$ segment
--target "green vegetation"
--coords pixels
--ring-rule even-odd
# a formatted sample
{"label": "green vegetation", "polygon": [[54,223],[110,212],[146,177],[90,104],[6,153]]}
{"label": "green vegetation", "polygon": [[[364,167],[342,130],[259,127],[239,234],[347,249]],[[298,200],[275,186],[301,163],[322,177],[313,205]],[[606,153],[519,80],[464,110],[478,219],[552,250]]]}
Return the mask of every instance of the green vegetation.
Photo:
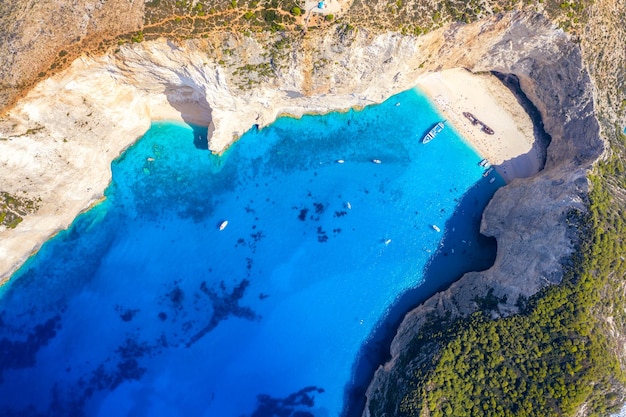
{"label": "green vegetation", "polygon": [[16,196],[0,190],[0,225],[10,229],[15,228],[18,224],[22,222],[24,216],[28,214],[33,213],[38,209],[38,201],[33,200],[23,197]]}
{"label": "green vegetation", "polygon": [[[493,295],[493,289],[474,299],[480,311],[467,318],[432,317],[412,342],[399,364],[410,371],[403,382],[409,389],[405,392],[390,390],[386,396],[388,404],[371,404],[376,408],[381,407],[389,415],[420,416],[571,416],[584,403],[590,415],[603,415],[613,403],[620,400],[619,388],[626,380],[608,333],[614,327],[623,334],[626,327],[626,303],[617,296],[624,293],[622,279],[626,271],[626,264],[620,255],[626,252],[626,168],[622,154],[617,154],[597,166],[590,180],[593,186],[588,203],[588,213],[571,212],[566,219],[580,235],[580,246],[572,260],[562,284],[545,289],[531,298],[516,300],[521,314],[497,320],[490,318],[506,300]],[[303,11],[294,0],[151,0],[145,4],[145,26],[141,31],[121,36],[116,43],[140,42],[165,36],[171,39],[204,38],[226,32],[248,36],[266,35],[267,51],[260,62],[250,63],[231,49],[224,49],[223,38],[213,39],[220,64],[230,68],[239,88],[246,89],[275,78],[284,68],[288,54],[293,51],[302,28],[296,24]],[[591,0],[570,1],[556,0],[531,1],[527,0],[442,0],[432,5],[421,1],[389,0],[380,9],[375,1],[354,0],[348,13],[337,20],[330,14],[324,18],[347,47],[361,26],[376,31],[396,30],[408,35],[422,35],[451,22],[468,23],[519,7],[542,11],[563,29],[576,33],[585,25]],[[14,229],[24,216],[37,210],[36,201],[0,192],[0,225]],[[62,50],[49,70],[62,67],[74,52]],[[313,61],[313,72],[317,74],[330,64],[325,58]],[[626,112],[626,91],[623,87],[615,107]],[[618,131],[614,149],[626,149],[626,138]],[[607,61],[606,73],[619,73],[621,66]],[[624,85],[622,80],[601,89],[615,91]],[[592,71],[603,64],[600,54],[597,64],[589,66]],[[42,78],[49,73],[42,71],[37,75]]]}
{"label": "green vegetation", "polygon": [[405,34],[413,34],[418,35],[431,31],[451,22],[470,23],[480,19],[519,8],[536,11],[541,11],[562,28],[573,33],[580,33],[587,19],[588,7],[593,0],[585,0],[566,2],[559,0],[547,0],[536,2],[525,0],[446,0],[435,2],[431,4],[421,1],[389,0],[384,4],[387,13],[376,13],[371,1],[361,0],[355,0],[350,10],[350,14],[344,18],[357,26],[399,31]]}
{"label": "green vegetation", "polygon": [[[207,38],[212,34],[218,34],[226,32],[248,34],[264,32],[294,31],[296,20],[304,13],[300,5],[291,0],[199,0],[195,2],[188,0],[160,0],[146,3],[145,18],[143,32],[145,39],[149,40],[164,36],[173,39]],[[134,41],[130,35],[120,37],[126,41]]]}
{"label": "green vegetation", "polygon": [[[410,389],[402,398],[395,398],[400,394],[392,392],[387,398],[400,403],[400,416],[498,416],[573,416],[584,404],[589,415],[604,416],[620,401],[626,377],[620,365],[616,347],[607,336],[611,325],[622,331],[626,325],[625,302],[620,295],[624,291],[622,279],[626,273],[626,262],[621,255],[626,253],[626,205],[618,198],[626,188],[626,165],[618,154],[599,164],[590,178],[592,188],[589,197],[587,214],[574,211],[568,213],[567,223],[579,232],[580,244],[560,285],[546,288],[531,298],[518,300],[521,314],[495,320],[489,318],[488,311],[494,310],[501,301],[490,290],[484,297],[475,299],[482,310],[467,318],[449,322],[447,318],[433,318],[412,341],[409,351],[401,360],[402,366],[414,369],[408,382]],[[626,137],[618,131],[622,147],[626,142]],[[389,404],[385,411],[390,412],[394,404]]]}
{"label": "green vegetation", "polygon": [[239,89],[244,90],[262,82],[266,82],[275,76],[275,74],[269,62],[254,64],[246,64],[235,69],[233,75],[239,76],[242,80],[237,85]]}
{"label": "green vegetation", "polygon": [[[122,42],[139,42],[165,36],[172,39],[208,38],[212,35],[227,32],[249,36],[259,33],[288,33],[292,36],[298,36],[303,29],[301,25],[304,12],[302,4],[293,0],[199,0],[195,2],[188,0],[154,0],[146,3],[144,27],[141,32],[119,37]],[[592,0],[577,0],[573,1],[549,0],[538,2],[515,0],[442,0],[430,6],[421,1],[389,0],[380,5],[388,13],[381,13],[377,5],[365,0],[355,0],[346,14],[340,17],[328,15],[309,24],[307,29],[314,30],[321,26],[337,23],[351,27],[361,27],[376,31],[397,31],[407,35],[422,35],[452,22],[470,23],[482,18],[521,7],[531,10],[542,11],[559,26],[573,33],[579,33],[587,20],[588,7]]]}
{"label": "green vegetation", "polygon": [[143,41],[144,40],[144,36],[142,31],[140,31],[131,37],[131,41],[135,43],[139,43]]}

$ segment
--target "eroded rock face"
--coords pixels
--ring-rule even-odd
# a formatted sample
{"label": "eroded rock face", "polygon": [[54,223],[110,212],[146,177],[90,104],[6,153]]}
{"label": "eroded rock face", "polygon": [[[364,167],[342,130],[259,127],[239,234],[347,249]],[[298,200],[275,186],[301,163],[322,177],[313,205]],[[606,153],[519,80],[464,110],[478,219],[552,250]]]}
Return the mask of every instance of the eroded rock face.
{"label": "eroded rock face", "polygon": [[0,277],[7,278],[39,245],[56,231],[69,225],[78,213],[100,198],[110,179],[109,162],[144,133],[153,119],[163,118],[204,123],[210,127],[209,148],[219,153],[253,125],[265,126],[281,114],[299,115],[310,112],[324,112],[375,103],[415,85],[418,77],[428,71],[462,67],[478,72],[494,71],[517,76],[522,90],[540,112],[546,132],[552,137],[544,172],[533,178],[516,181],[497,192],[484,214],[482,232],[498,239],[498,255],[494,266],[486,272],[468,274],[446,291],[440,293],[406,316],[392,345],[392,360],[378,371],[368,393],[370,401],[379,401],[380,387],[400,381],[392,368],[398,355],[422,323],[425,312],[434,311],[464,314],[475,310],[474,297],[484,295],[492,287],[496,296],[508,295],[502,312],[512,312],[518,295],[533,295],[541,286],[561,281],[563,261],[573,250],[572,234],[563,219],[573,210],[583,210],[587,186],[585,171],[604,150],[593,111],[592,89],[577,46],[541,16],[513,12],[469,25],[457,24],[418,38],[396,34],[373,35],[362,29],[310,33],[269,58],[265,46],[282,40],[278,37],[261,39],[225,34],[213,39],[188,41],[180,44],[164,40],[124,46],[118,54],[78,60],[66,71],[37,85],[0,124],[0,178],[6,178],[3,191],[41,199],[40,208],[13,230],[0,230]]}
{"label": "eroded rock face", "polygon": [[[317,33],[292,42],[289,48],[268,58],[264,46],[280,40],[222,34],[218,39],[190,41],[180,45],[165,40],[123,47],[118,54],[77,60],[69,70],[37,85],[0,126],[2,164],[0,174],[7,179],[3,191],[11,193],[26,192],[30,197],[43,199],[39,211],[14,231],[0,231],[3,239],[0,276],[6,277],[43,240],[55,231],[68,225],[78,212],[100,197],[110,178],[109,162],[148,128],[151,119],[166,118],[210,125],[209,149],[220,152],[253,125],[265,126],[281,114],[299,115],[373,104],[412,86],[423,72],[462,66],[476,72],[494,71],[517,76],[522,90],[540,112],[546,132],[553,138],[547,154],[546,173],[531,188],[541,186],[543,192],[528,191],[523,180],[498,193],[487,211],[482,231],[499,239],[499,268],[509,267],[508,274],[513,274],[518,262],[505,254],[535,258],[529,241],[550,241],[551,257],[535,263],[528,258],[522,270],[558,283],[559,261],[572,249],[563,227],[556,226],[565,211],[581,208],[581,199],[585,192],[584,171],[603,150],[594,113],[591,87],[576,44],[539,15],[513,13],[468,25],[454,25],[419,38],[395,34],[371,35],[363,31]],[[28,229],[39,231],[29,244],[23,243]],[[275,69],[270,76],[258,69],[273,64]],[[520,242],[520,248],[510,247],[509,240]],[[553,206],[544,196],[560,199]],[[531,293],[542,284],[527,287]],[[546,215],[536,214],[544,206]],[[26,162],[29,153],[35,163]],[[546,230],[555,232],[547,239]],[[19,257],[9,255],[21,250]],[[81,177],[80,186],[73,178]]]}
{"label": "eroded rock face", "polygon": [[[604,151],[604,145],[599,136],[599,126],[594,114],[593,87],[583,64],[578,46],[570,41],[562,32],[555,30],[539,16],[527,16],[512,19],[511,24],[499,34],[500,40],[487,49],[470,68],[475,71],[495,71],[516,76],[524,93],[539,110],[546,131],[552,139],[547,151],[547,159],[544,171],[533,178],[516,180],[497,192],[483,214],[481,233],[497,238],[498,250],[494,266],[487,271],[468,273],[446,290],[437,294],[406,315],[391,346],[392,359],[378,369],[367,391],[368,400],[363,416],[379,415],[378,410],[391,406],[402,396],[405,371],[410,374],[410,369],[397,366],[399,359],[430,313],[435,313],[441,317],[448,313],[454,316],[465,315],[477,310],[475,297],[484,297],[491,288],[494,295],[500,298],[506,296],[507,301],[499,306],[500,314],[508,314],[516,311],[515,303],[520,295],[529,297],[546,285],[559,283],[563,275],[563,267],[576,244],[576,232],[568,229],[566,219],[570,214],[585,212],[584,200],[588,191],[586,172]],[[462,30],[452,34],[451,40],[464,36]],[[400,393],[397,397],[389,398],[389,392]]]}

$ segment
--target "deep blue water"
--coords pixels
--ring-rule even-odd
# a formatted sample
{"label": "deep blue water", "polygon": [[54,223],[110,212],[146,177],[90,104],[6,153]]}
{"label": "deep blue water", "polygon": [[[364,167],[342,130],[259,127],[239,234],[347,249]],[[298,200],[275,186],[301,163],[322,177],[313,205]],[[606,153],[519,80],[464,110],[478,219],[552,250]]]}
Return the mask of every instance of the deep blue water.
{"label": "deep blue water", "polygon": [[[146,135],[112,164],[113,178],[104,202],[78,217],[70,228],[49,241],[2,289],[0,324],[0,415],[93,416],[266,416],[321,417],[356,412],[364,385],[396,323],[406,309],[470,269],[488,266],[494,247],[476,237],[481,210],[503,180],[489,183],[478,164],[481,158],[448,127],[433,141],[423,146],[418,140],[440,117],[421,94],[411,90],[363,110],[294,119],[283,117],[267,128],[248,132],[221,157],[198,148],[198,130],[170,123],[155,123]],[[230,223],[222,232],[218,226],[226,219]]]}

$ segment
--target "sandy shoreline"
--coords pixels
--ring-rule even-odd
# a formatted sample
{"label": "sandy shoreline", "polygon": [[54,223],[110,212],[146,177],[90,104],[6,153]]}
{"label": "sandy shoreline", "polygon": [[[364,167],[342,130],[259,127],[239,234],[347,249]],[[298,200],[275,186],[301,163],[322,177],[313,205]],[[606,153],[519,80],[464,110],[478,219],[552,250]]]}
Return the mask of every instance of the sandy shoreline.
{"label": "sandy shoreline", "polygon": [[[428,96],[445,118],[478,153],[490,162],[507,183],[516,178],[530,177],[541,170],[543,152],[539,143],[534,137],[532,120],[525,110],[521,107],[513,93],[494,76],[489,74],[473,74],[466,70],[458,68],[424,75],[418,79],[417,87]],[[494,131],[492,135],[482,132],[480,124],[475,125],[462,114],[467,111]]]}
{"label": "sandy shoreline", "polygon": [[[202,94],[182,89],[180,96],[158,93],[158,83],[154,85],[140,77],[144,90],[139,90],[133,83],[123,84],[113,80],[106,65],[100,70],[97,63],[79,61],[74,64],[72,70],[42,83],[30,93],[0,125],[0,175],[5,179],[3,191],[41,201],[37,212],[24,217],[24,221],[15,229],[0,228],[0,285],[51,237],[69,226],[76,216],[100,200],[111,178],[110,163],[148,129],[152,120],[173,120],[209,127],[211,150],[223,150],[255,123],[265,127],[281,114],[323,113],[382,102],[397,91],[376,89],[361,93],[290,97],[273,88],[266,91],[269,96],[228,96],[217,80],[204,80],[207,84]],[[449,123],[482,155],[491,161],[507,182],[516,177],[526,177],[535,174],[541,166],[541,153],[533,137],[532,122],[508,88],[493,76],[472,74],[464,69],[429,73],[397,87],[399,91],[416,85],[429,97]],[[495,131],[495,135],[486,135],[462,116],[463,111],[469,111]]]}

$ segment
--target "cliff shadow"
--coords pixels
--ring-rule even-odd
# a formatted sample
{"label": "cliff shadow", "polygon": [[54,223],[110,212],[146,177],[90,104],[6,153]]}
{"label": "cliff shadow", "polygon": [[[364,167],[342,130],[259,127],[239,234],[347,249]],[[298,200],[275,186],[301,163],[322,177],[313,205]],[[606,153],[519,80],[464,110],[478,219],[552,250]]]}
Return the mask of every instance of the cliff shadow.
{"label": "cliff shadow", "polygon": [[[538,109],[522,90],[518,77],[513,74],[506,74],[495,71],[490,72],[505,86],[512,92],[518,103],[530,117],[533,125],[533,135],[535,139],[531,152],[535,152],[540,155],[539,168],[540,172],[545,166],[547,155],[547,149],[551,142],[551,136],[545,131],[542,117]],[[531,175],[523,175],[520,177],[527,177]]]}
{"label": "cliff shadow", "polygon": [[189,86],[170,87],[165,93],[168,101],[171,106],[180,113],[183,121],[191,127],[193,131],[193,143],[196,148],[202,150],[208,150],[210,137],[214,131],[214,127],[212,119],[212,110],[205,96],[199,93],[198,89],[195,89]]}
{"label": "cliff shadow", "polygon": [[496,182],[490,183],[490,177],[482,178],[460,198],[454,213],[445,224],[439,248],[431,257],[424,270],[422,284],[403,293],[390,308],[387,313],[377,324],[359,351],[352,369],[352,380],[344,390],[344,406],[341,417],[361,417],[366,401],[365,394],[377,368],[391,359],[390,346],[400,324],[406,314],[438,292],[444,290],[468,272],[485,270],[492,266],[496,257],[496,240],[480,234],[480,225],[483,211],[497,189],[505,184],[503,179],[495,173]]}
{"label": "cliff shadow", "polygon": [[[532,147],[527,153],[516,156],[505,161],[501,164],[493,165],[496,171],[501,175],[505,177],[509,174],[514,179],[530,178],[542,171],[545,167],[546,157],[545,149],[541,149],[539,144],[535,142]],[[535,164],[535,158],[537,163]]]}

